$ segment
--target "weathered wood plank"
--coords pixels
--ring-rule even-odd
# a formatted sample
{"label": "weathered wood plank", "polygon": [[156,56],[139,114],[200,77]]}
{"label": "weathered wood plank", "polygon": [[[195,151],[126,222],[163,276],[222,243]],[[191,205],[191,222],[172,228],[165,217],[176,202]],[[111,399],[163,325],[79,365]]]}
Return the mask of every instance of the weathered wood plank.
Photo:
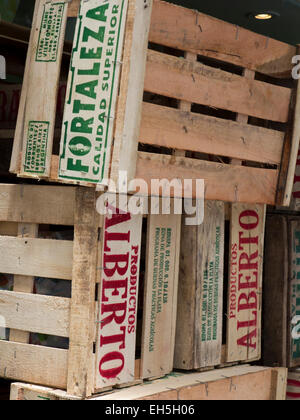
{"label": "weathered wood plank", "polygon": [[30,185],[19,185],[1,184],[0,189],[0,221],[9,221],[23,223],[50,224],[57,225],[63,225],[70,226],[74,224],[75,187],[69,187],[36,186]]}
{"label": "weathered wood plank", "polygon": [[[22,276],[14,275],[14,284],[13,289],[15,292],[34,293],[34,277],[30,276]],[[39,226],[36,224],[28,224],[20,223],[16,224],[18,232],[17,233],[18,237],[27,238],[37,238],[38,236]],[[17,331],[21,328],[10,329],[10,341],[22,343],[29,343],[30,337],[29,330]]]}
{"label": "weathered wood plank", "polygon": [[[23,84],[20,98],[19,107],[16,125],[15,129],[13,147],[10,165],[10,172],[14,173],[18,173],[20,169],[19,160],[23,145],[24,123],[24,119],[29,83],[29,78],[31,66],[31,59],[32,49],[28,48],[27,54],[24,74],[23,79]],[[34,11],[32,22],[32,27],[36,27],[36,22],[39,6],[38,0],[36,1]],[[34,33],[33,29],[30,33],[29,45],[33,45]]]}
{"label": "weathered wood plank", "polygon": [[288,301],[287,308],[288,312],[287,323],[287,329],[288,335],[287,337],[288,367],[296,367],[300,365],[300,219],[295,220],[291,220],[289,224],[289,237],[288,242],[290,263],[289,264],[289,273],[288,280],[289,278],[288,291]]}
{"label": "weathered wood plank", "polygon": [[175,361],[174,365],[177,369],[190,370],[213,366],[221,364],[223,301],[224,241],[224,229],[225,225],[224,208],[224,202],[206,202],[204,220],[203,224],[199,226],[182,226],[182,238],[179,286],[179,293],[177,323],[177,330],[175,346]]}
{"label": "weathered wood plank", "polygon": [[139,284],[139,273],[140,267],[141,245],[143,215],[133,215],[110,206],[109,213],[105,216],[102,240],[102,251],[101,280],[98,297],[99,303],[99,312],[97,322],[96,367],[96,390],[110,386],[131,383],[135,380],[135,364],[137,319]]}
{"label": "weathered wood plank", "polygon": [[0,376],[4,378],[35,384],[43,384],[47,386],[66,389],[67,377],[67,369],[68,351],[64,350],[32,345],[0,341],[0,357],[1,361],[0,368]]}
{"label": "weathered wood plank", "polygon": [[72,241],[23,238],[16,238],[0,236],[0,248],[1,252],[0,271],[9,274],[15,274],[25,276],[38,276],[48,278],[72,280],[73,246]]}
{"label": "weathered wood plank", "polygon": [[206,202],[204,220],[203,224],[198,227],[197,262],[197,276],[196,297],[197,301],[195,319],[195,360],[196,366],[203,367],[215,366],[221,363],[222,333],[223,305],[223,288],[224,266],[224,239],[225,231],[224,204],[221,202]]}
{"label": "weathered wood plank", "polygon": [[141,130],[139,140],[142,143],[181,150],[200,152],[213,155],[226,156],[238,159],[265,163],[280,164],[284,139],[284,133],[259,127],[216,118],[199,114],[191,113],[148,103],[143,103]]}
{"label": "weathered wood plank", "polygon": [[[35,295],[28,293],[21,293],[5,291],[0,291],[0,314],[5,318],[7,328],[11,328],[17,330],[22,330],[19,332],[32,332],[63,337],[69,337],[70,299],[49,296]],[[16,342],[11,335],[9,340]]]}
{"label": "weathered wood plank", "polygon": [[255,80],[250,80],[243,77],[201,64],[183,59],[149,50],[147,57],[147,67],[145,81],[145,90],[153,93],[194,103],[223,109],[244,114],[255,117],[274,121],[287,122],[288,117],[291,93],[290,89]]}
{"label": "weathered wood plank", "polygon": [[263,330],[263,364],[270,366],[283,366],[287,367],[287,348],[288,336],[287,325],[288,303],[288,283],[289,261],[287,241],[288,233],[288,225],[286,217],[279,215],[269,215],[266,220],[266,226],[264,276],[264,290],[265,296],[263,308],[263,318],[265,326]]}
{"label": "weathered wood plank", "polygon": [[[233,202],[240,202],[259,203],[274,204],[275,199],[278,171],[274,170],[235,166],[186,158],[155,154],[139,152],[136,177],[145,180],[150,188],[154,173],[157,179],[166,179],[171,180],[178,178],[183,182],[184,179],[204,179],[205,183],[205,196],[207,200],[217,200]],[[195,190],[192,195],[195,196]]]}
{"label": "weathered wood plank", "polygon": [[238,204],[232,204],[231,222],[230,231],[230,244],[229,269],[230,277],[228,293],[227,349],[227,362],[243,361],[259,359],[261,356],[261,331],[262,291],[262,278],[265,224],[266,206],[260,205]]}
{"label": "weathered wood plank", "polygon": [[166,378],[157,380],[152,383],[130,388],[107,395],[94,398],[96,400],[111,400],[109,401],[123,400],[127,401],[148,399],[153,400],[165,400],[169,398],[179,400],[188,400],[192,399],[199,400],[270,400],[272,397],[272,369],[263,367],[251,366],[236,366],[238,367],[222,369],[203,373],[193,373]]}
{"label": "weathered wood plank", "polygon": [[38,177],[48,177],[50,173],[53,141],[55,124],[57,97],[61,63],[67,17],[67,6],[68,2],[64,1],[54,3],[50,3],[46,0],[39,0],[36,20],[32,29],[33,35],[31,44],[29,45],[30,53],[30,60],[28,64],[30,67],[28,78],[25,82],[26,99],[22,118],[24,122],[23,137],[23,148],[22,153],[21,176]]}
{"label": "weathered wood plank", "polygon": [[123,55],[123,62],[120,89],[118,104],[118,110],[116,118],[116,127],[114,137],[114,146],[111,173],[110,177],[116,184],[119,180],[120,172],[127,171],[128,180],[135,179],[138,142],[141,118],[141,111],[143,96],[149,31],[153,0],[147,0],[143,1],[137,0],[129,0],[129,5],[127,17],[124,48]]}
{"label": "weathered wood plank", "polygon": [[76,193],[75,215],[74,238],[72,282],[72,293],[70,319],[70,341],[68,363],[68,381],[67,392],[76,396],[85,397],[92,395],[94,389],[94,368],[93,345],[95,334],[95,304],[96,282],[96,271],[98,240],[98,231],[96,207],[96,194],[94,189],[79,187]]}
{"label": "weathered wood plank", "polygon": [[69,75],[61,141],[59,177],[63,180],[67,180],[107,184],[111,157],[111,151],[116,113],[116,106],[118,93],[128,0],[114,0],[109,2],[96,0],[86,1],[82,0],[75,32],[75,38]]}
{"label": "weathered wood plank", "polygon": [[174,339],[176,327],[175,323],[174,311],[177,312],[177,301],[178,279],[179,255],[177,248],[179,244],[178,237],[181,233],[181,215],[150,215],[148,220],[146,270],[145,291],[143,323],[142,346],[141,371],[142,378],[147,378],[163,376],[171,372],[173,368],[174,352]]}
{"label": "weathered wood plank", "polygon": [[292,58],[296,53],[296,47],[281,42],[209,16],[196,11],[158,0],[154,1],[152,20],[150,31],[150,41],[158,44],[167,46],[232,63],[236,65],[266,74],[274,76],[285,76],[290,77],[292,66]]}

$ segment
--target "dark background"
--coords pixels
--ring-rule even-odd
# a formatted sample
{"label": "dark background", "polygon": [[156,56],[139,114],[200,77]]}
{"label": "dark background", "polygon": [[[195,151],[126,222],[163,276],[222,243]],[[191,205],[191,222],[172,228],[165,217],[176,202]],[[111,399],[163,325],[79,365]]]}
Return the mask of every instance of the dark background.
{"label": "dark background", "polygon": [[[300,44],[300,0],[166,0],[172,3],[198,10],[204,13],[247,28],[254,31],[294,45]],[[13,22],[20,25],[26,26],[30,26],[33,12],[34,0],[21,0],[15,17]],[[279,13],[280,16],[269,21],[259,21],[249,18],[248,15],[252,13],[263,12],[266,11],[273,11]],[[68,29],[69,37],[72,37],[72,24]],[[0,10],[1,4],[5,0],[0,0]]]}

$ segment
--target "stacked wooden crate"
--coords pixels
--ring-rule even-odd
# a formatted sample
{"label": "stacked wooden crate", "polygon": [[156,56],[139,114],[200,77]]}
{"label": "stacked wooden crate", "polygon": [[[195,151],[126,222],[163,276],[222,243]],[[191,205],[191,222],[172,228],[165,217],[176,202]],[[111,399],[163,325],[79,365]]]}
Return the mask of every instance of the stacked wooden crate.
{"label": "stacked wooden crate", "polygon": [[183,226],[180,269],[177,332],[175,352],[175,367],[184,370],[211,368],[220,365],[260,360],[261,354],[262,277],[265,222],[265,207],[260,205],[231,204],[225,237],[225,219],[224,204],[220,202],[206,202],[204,221],[201,226],[193,227]]}
{"label": "stacked wooden crate", "polygon": [[[133,216],[129,213],[119,213],[101,219],[96,209],[97,202],[95,190],[78,187],[57,187],[1,184],[0,189],[0,245],[1,251],[0,272],[14,275],[13,291],[5,290],[1,291],[0,315],[4,325],[9,331],[9,341],[0,341],[1,377],[68,390],[69,395],[84,397],[117,385],[121,386],[145,379],[164,376],[172,371],[175,334],[179,246],[181,216],[148,216],[148,224],[142,244],[143,215]],[[71,281],[72,293],[69,297],[34,294],[35,277]],[[42,239],[39,234],[43,225],[74,227],[74,240]],[[30,332],[68,338],[70,344],[64,349],[32,345]],[[144,303],[139,304],[140,260],[143,253],[143,273]],[[142,305],[144,309],[137,341],[137,324],[138,312]],[[140,354],[141,360],[136,360],[136,354]]]}
{"label": "stacked wooden crate", "polygon": [[[109,388],[169,374],[175,368],[182,370],[205,369],[259,360],[261,356],[262,272],[266,204],[287,205],[290,199],[299,142],[299,128],[294,118],[299,106],[296,87],[282,79],[290,73],[295,48],[199,13],[157,0],[61,1],[36,0],[36,4],[15,132],[10,170],[19,177],[33,180],[52,181],[81,186],[0,186],[3,226],[0,271],[14,275],[14,292],[3,292],[0,308],[10,329],[10,342],[0,342],[2,364],[0,375],[15,380],[62,389],[75,397],[83,398]],[[154,178],[180,181],[205,179],[205,220],[201,226],[186,226],[180,215],[149,215],[146,229],[142,214],[135,216],[125,212],[100,218],[96,210],[95,186],[107,187],[109,178],[119,186],[125,171],[129,182],[135,178],[145,181],[139,193],[145,193]],[[72,297],[47,297],[32,294],[35,276],[72,280]],[[63,70],[64,34],[68,16],[78,18],[68,80]],[[40,239],[38,225],[74,225],[74,242]],[[69,349],[56,349],[29,344],[31,332],[68,337]],[[64,116],[58,116],[57,106],[67,82]],[[56,42],[48,44],[47,19],[55,23],[50,35]],[[144,305],[138,305],[138,282],[144,289]],[[144,308],[138,335],[138,308]],[[193,187],[190,197],[200,198]],[[60,368],[51,370],[51,362]]]}

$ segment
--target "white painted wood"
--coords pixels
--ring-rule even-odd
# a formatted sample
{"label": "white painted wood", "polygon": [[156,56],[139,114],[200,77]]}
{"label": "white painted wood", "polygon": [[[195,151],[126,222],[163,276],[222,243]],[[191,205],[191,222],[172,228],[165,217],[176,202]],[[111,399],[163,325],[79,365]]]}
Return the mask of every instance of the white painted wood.
{"label": "white painted wood", "polygon": [[[139,278],[142,224],[143,216],[126,214],[105,215],[102,251],[101,284],[99,293],[98,337],[96,347],[96,390],[113,385],[133,382],[135,378],[135,355],[138,301]],[[113,313],[113,305],[120,304],[119,310],[115,312],[115,317],[110,318]],[[114,259],[119,261],[120,268],[114,273]]]}
{"label": "white painted wood", "polygon": [[111,179],[118,185],[120,173],[126,171],[129,181],[135,178],[137,154],[138,143],[140,132],[142,100],[143,100],[145,73],[146,69],[146,60],[149,34],[152,12],[153,0],[129,0],[129,7],[127,19],[126,36],[123,57],[123,63],[121,79],[120,94],[118,108],[111,174]]}

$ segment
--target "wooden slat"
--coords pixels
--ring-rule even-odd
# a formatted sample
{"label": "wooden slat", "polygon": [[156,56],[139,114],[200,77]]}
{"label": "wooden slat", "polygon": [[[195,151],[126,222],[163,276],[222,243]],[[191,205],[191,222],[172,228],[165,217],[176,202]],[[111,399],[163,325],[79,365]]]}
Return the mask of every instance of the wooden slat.
{"label": "wooden slat", "polygon": [[73,257],[72,290],[71,310],[70,319],[70,341],[68,365],[68,393],[82,397],[90,396],[93,392],[94,388],[93,344],[95,335],[95,304],[96,282],[96,267],[97,257],[96,253],[98,246],[98,229],[96,211],[96,196],[95,189],[82,188],[77,188],[76,196],[75,213],[74,244]]}
{"label": "wooden slat", "polygon": [[[24,122],[24,117],[28,91],[31,62],[31,55],[33,51],[30,49],[28,49],[27,54],[24,74],[23,79],[23,85],[19,104],[19,108],[15,130],[13,147],[10,165],[10,172],[14,173],[18,173],[20,169],[19,164],[19,157],[22,150],[23,144]],[[35,1],[35,7],[32,22],[32,27],[36,26],[36,22],[39,5],[38,1]],[[35,31],[31,30],[29,44],[32,45]]]}
{"label": "wooden slat", "polygon": [[287,400],[292,401],[300,400],[300,369],[293,369],[292,371],[288,372],[287,391]]}
{"label": "wooden slat", "polygon": [[196,276],[197,258],[198,238],[195,227],[185,226],[183,220],[182,227],[182,233],[180,261],[180,266],[178,292],[179,299],[178,300],[177,317],[174,362],[175,369],[193,370],[195,363],[195,356],[194,347],[195,341],[194,330],[196,327],[195,321],[196,301],[196,291],[197,281]]}
{"label": "wooden slat", "polygon": [[[286,133],[282,158],[281,168],[277,191],[278,189],[276,204],[289,207],[291,199],[298,156],[300,137],[300,125],[299,121],[300,107],[300,85],[299,81],[294,81],[294,88],[292,96],[287,129],[286,128]],[[300,51],[300,45],[298,48],[298,54]]]}
{"label": "wooden slat", "polygon": [[224,230],[225,226],[224,211],[224,204],[221,202],[206,202],[205,208],[204,221],[202,225],[197,228],[197,246],[196,250],[197,254],[196,281],[196,306],[194,331],[195,339],[195,368],[214,366],[221,363],[222,333],[223,303],[224,252]]}
{"label": "wooden slat", "polygon": [[73,241],[54,240],[23,238],[25,239],[0,236],[0,248],[1,252],[0,271],[4,273],[28,276],[36,276],[48,278],[71,280],[72,276],[73,248]]}
{"label": "wooden slat", "polygon": [[66,350],[31,345],[0,341],[0,376],[4,378],[36,384],[43,384],[52,387],[66,389],[67,377],[67,369],[68,351]]}
{"label": "wooden slat", "polygon": [[[11,328],[17,330],[22,330],[19,332],[32,332],[63,337],[69,337],[69,331],[70,299],[49,296],[35,295],[28,293],[21,293],[5,291],[0,291],[0,314],[5,318],[7,328]],[[10,335],[10,341],[16,341]]]}
{"label": "wooden slat", "polygon": [[65,225],[70,226],[74,224],[75,187],[69,187],[36,186],[30,185],[18,185],[2,184],[0,187],[0,221],[9,221],[23,223],[50,224],[57,225]]}
{"label": "wooden slat", "polygon": [[182,226],[181,264],[180,268],[177,331],[175,349],[175,367],[179,369],[190,370],[214,366],[221,364],[223,300],[224,252],[224,229],[225,225],[224,210],[224,202],[206,202],[205,208],[204,223],[199,226]]}
{"label": "wooden slat", "polygon": [[183,59],[149,50],[147,58],[147,66],[145,82],[145,90],[156,94],[204,105],[223,109],[273,121],[286,122],[288,117],[291,93],[290,89],[254,80],[248,80],[240,76],[207,66],[200,63],[196,63]]}
{"label": "wooden slat", "polygon": [[116,126],[114,138],[114,142],[113,157],[111,171],[111,179],[117,183],[119,179],[120,171],[127,171],[128,180],[134,179],[135,175],[139,132],[140,128],[143,93],[146,65],[146,60],[149,30],[152,10],[152,0],[129,0],[123,56],[123,62],[118,106],[118,110],[116,118]]}
{"label": "wooden slat", "polygon": [[[98,294],[99,310],[97,319],[96,362],[96,391],[109,386],[129,384],[135,380],[135,366],[137,319],[139,288],[139,277],[143,215],[135,215],[116,209],[111,209],[114,213],[105,216],[102,242],[101,281]],[[116,312],[119,317],[118,323],[110,316],[115,313],[111,305],[119,305],[120,310]],[[123,270],[113,270],[116,266],[116,258],[119,262],[118,264]],[[118,353],[118,357],[109,359],[114,353]],[[118,340],[111,339],[118,336]]]}
{"label": "wooden slat", "polygon": [[288,338],[287,324],[288,302],[288,269],[289,271],[287,237],[288,239],[288,224],[286,218],[281,215],[271,215],[267,217],[266,226],[264,276],[264,293],[265,295],[263,309],[263,319],[264,323],[263,334],[263,364],[268,365],[287,366],[287,346]]}
{"label": "wooden slat", "polygon": [[148,221],[146,264],[146,269],[145,292],[143,322],[141,370],[142,378],[149,378],[163,376],[169,373],[173,370],[175,326],[176,318],[173,312],[177,313],[177,299],[179,255],[177,248],[179,244],[178,237],[181,232],[181,215],[150,215]]}
{"label": "wooden slat", "polygon": [[[34,289],[34,277],[30,276],[24,276],[14,275],[14,283],[13,290],[16,292],[33,293]],[[25,238],[38,238],[39,225],[35,224],[27,224],[21,223],[17,225],[18,231],[18,237]],[[29,330],[17,331],[23,328],[18,328],[14,329],[11,325],[10,336],[10,341],[22,343],[29,343],[30,337]]]}
{"label": "wooden slat", "polygon": [[34,34],[31,42],[29,46],[30,52],[30,70],[27,81],[25,80],[24,88],[27,91],[23,117],[24,121],[23,142],[21,176],[38,177],[48,177],[50,173],[52,151],[56,113],[57,96],[59,84],[60,69],[63,50],[64,39],[67,16],[67,1],[62,1],[59,3],[50,3],[46,0],[40,0],[38,3],[38,8],[35,22],[32,30]]}
{"label": "wooden slat", "polygon": [[69,395],[64,391],[60,390],[56,390],[52,388],[43,387],[29,384],[17,383],[12,383],[11,386],[10,397],[10,401],[61,401],[72,400],[70,401],[77,400],[81,400],[81,398]]}
{"label": "wooden slat", "polygon": [[158,0],[154,2],[151,27],[150,32],[150,41],[159,44],[217,59],[228,62],[266,74],[274,76],[285,76],[290,77],[290,73],[292,68],[292,58],[296,53],[296,48],[292,46],[223,21],[217,19],[196,11]]}
{"label": "wooden slat", "polygon": [[[249,120],[249,116],[244,114],[238,113],[236,116],[236,122],[248,125],[247,124]],[[254,80],[255,78],[255,72],[251,70],[245,69],[243,71],[243,77],[244,77],[250,80]],[[242,160],[236,159],[232,159],[231,162],[232,164],[241,165],[242,165]],[[260,149],[262,148],[260,146],[256,146]],[[281,150],[282,152],[282,148],[281,146]]]}
{"label": "wooden slat", "polygon": [[[183,179],[205,179],[205,196],[207,200],[218,200],[225,201],[274,204],[275,198],[278,170],[272,170],[234,166],[192,159],[163,155],[139,152],[136,177],[145,180],[150,188],[154,173],[156,179],[167,179],[171,180],[175,178]],[[195,197],[195,190],[193,193]]]}
{"label": "wooden slat", "polygon": [[272,400],[279,401],[285,401],[286,399],[287,386],[288,370],[285,368],[280,367],[276,368],[273,368],[272,373]]}
{"label": "wooden slat", "polygon": [[227,156],[238,159],[264,163],[277,164],[281,162],[282,151],[284,139],[284,133],[277,131],[212,117],[199,114],[191,113],[148,103],[143,103],[142,122],[140,135],[139,139],[141,143],[170,148],[192,151],[221,156]]}
{"label": "wooden slat", "polygon": [[111,155],[114,133],[114,129],[121,68],[128,0],[115,0],[107,2],[95,0],[81,1],[80,16],[77,20],[68,83],[60,151],[60,166],[59,173],[60,179],[84,183],[89,182],[97,184],[107,185],[111,160]]}
{"label": "wooden slat", "polygon": [[231,222],[230,229],[230,242],[229,267],[230,279],[228,289],[228,311],[227,330],[227,362],[259,360],[261,356],[261,334],[262,288],[262,278],[265,224],[266,206],[260,205],[238,204],[232,204]]}
{"label": "wooden slat", "polygon": [[[300,219],[295,220],[291,220],[289,224],[289,237],[288,241],[290,262],[289,263],[289,269],[288,300],[287,311],[288,309],[287,324],[287,345],[288,367],[297,367],[300,363]],[[293,333],[297,335],[299,339],[293,338]]]}
{"label": "wooden slat", "polygon": [[233,368],[219,369],[210,372],[200,373],[181,374],[157,380],[149,384],[146,384],[116,392],[109,395],[101,396],[94,398],[97,400],[107,400],[114,401],[121,400],[125,401],[150,399],[148,400],[168,400],[168,398],[179,400],[245,400],[267,400],[271,399],[271,391],[272,369],[263,367],[251,366],[238,366]]}

